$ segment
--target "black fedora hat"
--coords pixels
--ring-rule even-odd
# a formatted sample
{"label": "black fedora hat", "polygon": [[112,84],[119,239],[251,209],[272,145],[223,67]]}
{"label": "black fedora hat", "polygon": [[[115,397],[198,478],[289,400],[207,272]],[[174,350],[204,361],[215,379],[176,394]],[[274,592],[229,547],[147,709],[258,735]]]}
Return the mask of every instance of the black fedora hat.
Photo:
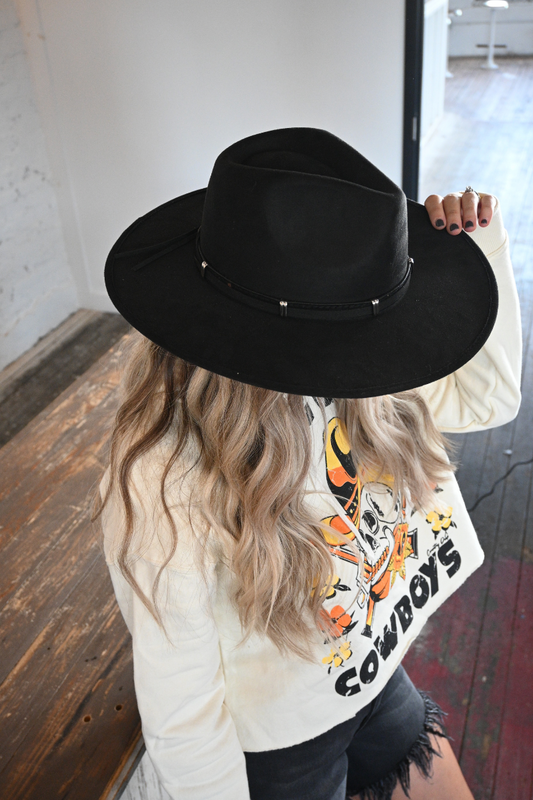
{"label": "black fedora hat", "polygon": [[403,191],[353,148],[326,131],[306,127],[269,131],[243,139],[228,148],[217,158],[207,188],[181,196],[154,209],[127,228],[110,251],[105,268],[106,288],[116,308],[140,333],[172,353],[212,372],[260,387],[293,394],[340,397],[377,396],[420,386],[452,373],[474,356],[489,336],[497,314],[497,285],[487,258],[466,233],[454,237],[433,228],[423,205],[405,199]]}

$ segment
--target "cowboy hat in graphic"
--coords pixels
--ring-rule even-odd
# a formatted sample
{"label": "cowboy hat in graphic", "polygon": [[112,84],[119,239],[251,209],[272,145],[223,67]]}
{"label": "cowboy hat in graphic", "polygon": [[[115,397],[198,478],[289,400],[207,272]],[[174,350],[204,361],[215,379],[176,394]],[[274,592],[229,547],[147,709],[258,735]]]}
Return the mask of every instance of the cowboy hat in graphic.
{"label": "cowboy hat in graphic", "polygon": [[487,258],[465,232],[455,237],[434,229],[423,206],[407,199],[401,189],[348,144],[323,129],[291,128],[256,134],[231,145],[217,158],[207,188],[174,198],[138,219],[121,235],[108,256],[105,269],[106,288],[117,310],[143,335],[184,360],[221,375],[264,388],[294,394],[343,398],[384,395],[429,383],[458,369],[476,354],[488,338],[497,314],[497,285]]}

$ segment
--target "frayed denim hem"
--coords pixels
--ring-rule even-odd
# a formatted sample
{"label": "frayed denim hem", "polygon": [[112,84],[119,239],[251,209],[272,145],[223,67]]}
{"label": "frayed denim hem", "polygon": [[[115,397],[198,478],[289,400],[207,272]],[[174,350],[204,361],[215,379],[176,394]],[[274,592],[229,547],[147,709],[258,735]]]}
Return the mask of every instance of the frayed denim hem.
{"label": "frayed denim hem", "polygon": [[391,800],[392,794],[398,782],[409,799],[410,777],[410,766],[414,763],[425,778],[432,778],[432,763],[434,755],[441,757],[440,750],[436,750],[431,743],[430,734],[449,739],[444,726],[444,718],[447,714],[425,692],[419,691],[424,701],[425,707],[425,719],[423,729],[406,755],[398,765],[383,778],[362,789],[348,791],[347,799],[355,796],[361,800]]}

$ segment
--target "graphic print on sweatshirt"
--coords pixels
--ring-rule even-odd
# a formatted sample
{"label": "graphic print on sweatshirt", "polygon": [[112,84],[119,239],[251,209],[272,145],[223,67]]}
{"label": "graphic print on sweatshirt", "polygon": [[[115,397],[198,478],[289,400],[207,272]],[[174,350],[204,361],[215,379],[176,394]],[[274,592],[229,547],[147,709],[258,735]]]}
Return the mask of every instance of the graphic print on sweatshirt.
{"label": "graphic print on sweatshirt", "polygon": [[455,480],[448,481],[435,490],[435,508],[425,512],[413,508],[405,497],[396,498],[387,476],[365,482],[357,472],[343,423],[336,415],[332,401],[325,401],[327,427],[325,431],[320,400],[308,400],[307,410],[316,450],[323,463],[323,485],[312,487],[326,501],[331,513],[320,514],[324,533],[336,568],[329,587],[322,588],[324,623],[335,641],[335,648],[327,642],[327,652],[322,661],[335,683],[335,693],[347,697],[363,691],[378,679],[383,685],[397,666],[411,641],[418,635],[426,620],[483,560],[483,555]]}

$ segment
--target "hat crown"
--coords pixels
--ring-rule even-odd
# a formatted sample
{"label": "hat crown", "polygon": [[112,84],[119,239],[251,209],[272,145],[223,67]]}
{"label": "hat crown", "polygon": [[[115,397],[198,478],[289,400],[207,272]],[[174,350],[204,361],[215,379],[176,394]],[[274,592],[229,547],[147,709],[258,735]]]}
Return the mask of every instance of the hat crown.
{"label": "hat crown", "polygon": [[406,199],[402,190],[353,148],[327,131],[303,128],[272,131],[242,140],[223,151],[215,162],[207,190],[200,233],[201,254],[211,266],[231,282],[257,293],[294,302],[314,304],[359,303],[387,294],[402,281],[408,268],[408,240]]}

